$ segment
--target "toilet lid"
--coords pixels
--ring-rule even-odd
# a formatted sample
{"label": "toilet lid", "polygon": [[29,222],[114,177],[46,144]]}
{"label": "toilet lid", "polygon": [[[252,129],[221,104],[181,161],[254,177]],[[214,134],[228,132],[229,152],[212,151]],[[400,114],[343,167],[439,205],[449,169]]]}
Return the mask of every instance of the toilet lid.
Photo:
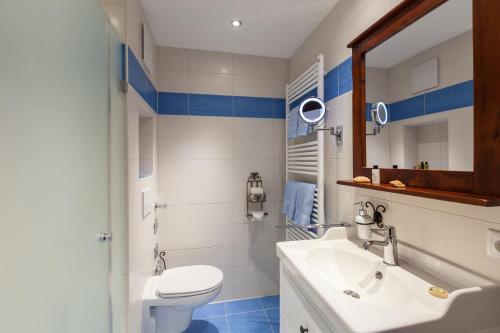
{"label": "toilet lid", "polygon": [[161,297],[177,297],[201,294],[212,291],[220,286],[223,280],[223,272],[216,267],[204,265],[196,265],[194,266],[188,266],[168,269],[163,272],[158,284],[157,295]]}

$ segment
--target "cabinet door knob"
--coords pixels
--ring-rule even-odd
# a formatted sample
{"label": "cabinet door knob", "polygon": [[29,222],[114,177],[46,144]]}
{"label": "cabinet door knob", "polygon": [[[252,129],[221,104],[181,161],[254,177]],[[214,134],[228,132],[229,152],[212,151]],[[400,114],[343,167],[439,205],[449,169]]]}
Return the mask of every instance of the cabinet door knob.
{"label": "cabinet door knob", "polygon": [[300,333],[307,333],[310,331],[306,328],[304,328],[301,324],[300,329]]}

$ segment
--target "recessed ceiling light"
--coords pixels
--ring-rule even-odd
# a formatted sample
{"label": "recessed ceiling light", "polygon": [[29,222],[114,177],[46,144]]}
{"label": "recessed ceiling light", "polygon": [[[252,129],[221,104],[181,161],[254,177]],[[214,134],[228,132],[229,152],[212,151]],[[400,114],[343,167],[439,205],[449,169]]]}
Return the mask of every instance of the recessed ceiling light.
{"label": "recessed ceiling light", "polygon": [[238,27],[237,28],[242,26],[242,21],[240,20],[235,19],[231,21],[231,25],[234,27]]}

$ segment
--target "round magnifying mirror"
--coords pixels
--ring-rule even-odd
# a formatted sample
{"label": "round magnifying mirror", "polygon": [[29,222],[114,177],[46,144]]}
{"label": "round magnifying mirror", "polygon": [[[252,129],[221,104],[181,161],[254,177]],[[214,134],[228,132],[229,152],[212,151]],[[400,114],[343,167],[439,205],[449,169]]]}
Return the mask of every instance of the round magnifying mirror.
{"label": "round magnifying mirror", "polygon": [[378,126],[382,126],[382,127],[386,125],[388,121],[388,113],[386,105],[382,102],[377,102],[379,103],[373,103],[371,109],[372,121],[374,121]]}
{"label": "round magnifying mirror", "polygon": [[300,104],[299,113],[302,120],[307,123],[315,125],[316,124],[323,120],[326,114],[326,108],[324,102],[320,99],[316,97],[311,97],[306,99]]}

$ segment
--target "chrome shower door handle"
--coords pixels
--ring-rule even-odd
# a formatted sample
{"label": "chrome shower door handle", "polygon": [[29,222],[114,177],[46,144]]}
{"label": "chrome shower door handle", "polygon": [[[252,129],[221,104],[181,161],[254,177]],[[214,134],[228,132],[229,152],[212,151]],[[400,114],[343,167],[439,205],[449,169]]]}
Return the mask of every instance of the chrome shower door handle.
{"label": "chrome shower door handle", "polygon": [[112,239],[112,233],[101,233],[99,234],[98,235],[98,240],[103,241],[111,241]]}

